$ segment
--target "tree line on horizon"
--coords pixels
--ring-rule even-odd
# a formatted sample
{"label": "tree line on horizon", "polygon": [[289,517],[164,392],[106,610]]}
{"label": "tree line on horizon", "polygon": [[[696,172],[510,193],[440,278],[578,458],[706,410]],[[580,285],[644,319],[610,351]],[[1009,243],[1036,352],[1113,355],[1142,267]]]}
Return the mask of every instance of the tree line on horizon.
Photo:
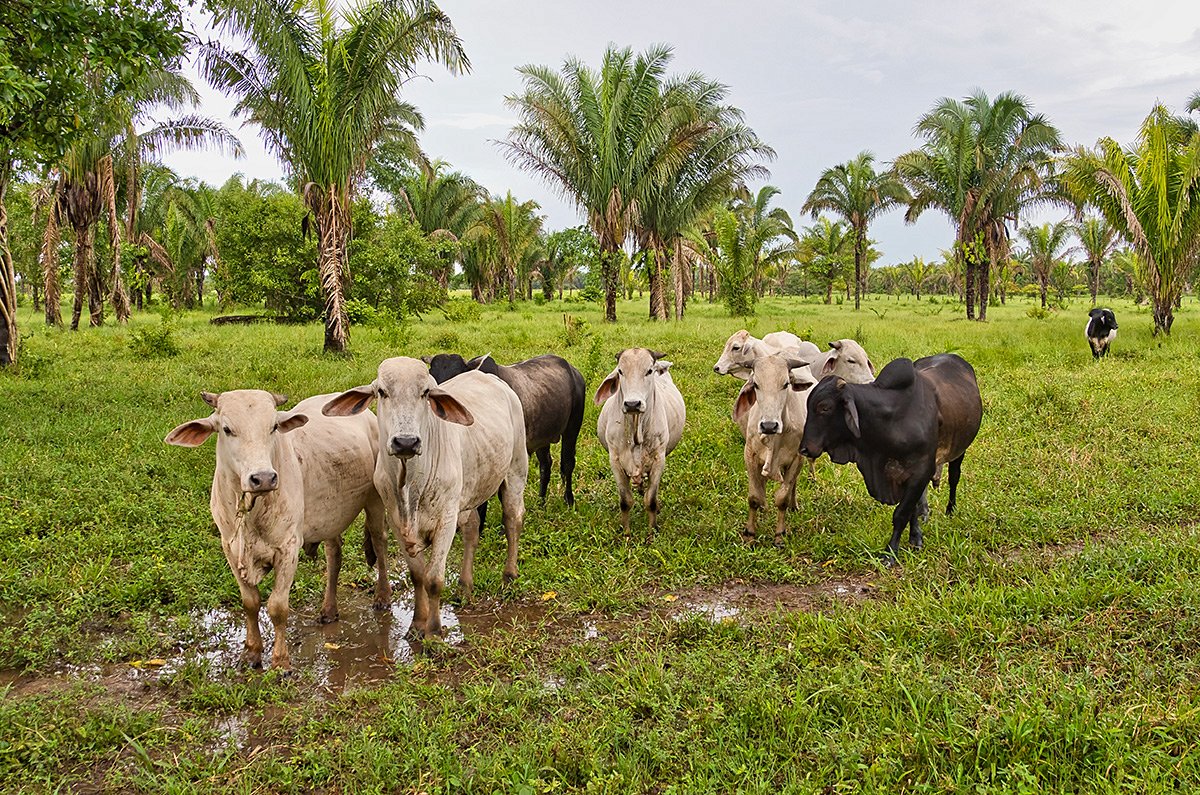
{"label": "tree line on horizon", "polygon": [[[603,304],[607,321],[617,321],[617,298],[645,290],[651,319],[681,319],[694,295],[722,301],[733,315],[747,315],[766,293],[837,296],[859,308],[866,293],[954,294],[970,319],[986,320],[989,302],[1019,291],[1062,302],[1084,282],[1094,304],[1101,291],[1149,300],[1155,333],[1168,334],[1200,253],[1200,132],[1194,119],[1156,104],[1129,145],[1104,137],[1093,147],[1068,147],[1052,123],[1016,92],[941,99],[914,125],[918,146],[881,165],[869,150],[824,171],[799,209],[814,222],[798,228],[766,180],[775,154],[728,101],[728,87],[698,72],[671,74],[671,47],[608,48],[597,69],[572,56],[559,67],[523,65],[521,89],[505,101],[519,119],[501,146],[514,166],[538,176],[579,207],[585,223],[572,229],[549,231],[537,203],[494,193],[420,149],[421,113],[402,98],[403,83],[426,61],[463,73],[471,65],[451,20],[430,0],[368,0],[343,8],[310,0],[283,5],[265,0],[211,0],[206,5],[223,40],[245,42],[243,49],[187,37],[176,0],[14,0],[0,9],[0,110],[0,367],[17,361],[16,305],[22,294],[44,309],[46,324],[61,325],[62,285],[71,283],[71,328],[104,323],[107,307],[120,323],[160,292],[173,306],[193,307],[210,288],[222,306],[259,305],[288,318],[324,321],[326,352],[346,351],[350,326],[366,317],[397,318],[436,306],[461,285],[479,302],[531,300],[536,285],[545,300],[574,287]],[[255,128],[289,175],[283,184],[232,179],[220,187],[181,177],[160,162],[172,147],[213,148],[238,156],[241,142],[222,125],[194,112],[199,97],[180,69],[190,52],[211,84],[236,99],[235,116]],[[874,267],[882,255],[869,235],[871,222],[895,209],[911,223],[929,210],[944,215],[956,231],[939,264],[920,260]],[[1061,206],[1064,220],[1040,225],[1019,222],[1033,209]],[[1185,108],[1200,111],[1200,91]]]}

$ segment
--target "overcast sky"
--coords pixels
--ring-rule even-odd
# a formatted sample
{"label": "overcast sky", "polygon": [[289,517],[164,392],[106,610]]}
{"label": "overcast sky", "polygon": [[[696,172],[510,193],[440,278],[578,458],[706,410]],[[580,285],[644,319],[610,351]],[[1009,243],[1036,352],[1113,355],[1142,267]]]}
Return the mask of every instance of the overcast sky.
{"label": "overcast sky", "polygon": [[[991,95],[1010,90],[1023,94],[1060,129],[1067,143],[1092,145],[1102,135],[1128,143],[1156,100],[1177,111],[1200,86],[1200,1],[1162,0],[1143,3],[1069,0],[1001,3],[953,2],[656,2],[649,0],[514,2],[443,0],[441,7],[452,18],[471,61],[471,73],[457,77],[428,64],[404,92],[427,119],[420,143],[430,156],[445,159],[498,195],[511,189],[518,198],[539,201],[551,230],[581,223],[582,215],[551,186],[510,166],[495,142],[505,137],[515,118],[503,101],[522,87],[515,67],[526,64],[560,65],[568,54],[595,65],[609,43],[641,49],[662,41],[674,47],[673,72],[697,70],[730,86],[730,101],[744,111],[747,123],[777,152],[769,182],[783,190],[777,201],[791,213],[797,226],[811,222],[798,211],[820,172],[868,148],[883,162],[918,145],[911,131],[918,117],[943,96],[962,98],[978,87]],[[237,161],[209,153],[174,153],[165,160],[181,173],[218,184],[234,173],[275,180],[283,175],[280,165],[263,150],[255,127],[238,127],[229,114],[232,103],[196,79],[206,113],[226,121],[242,137],[247,157]],[[871,227],[888,264],[918,255],[935,260],[952,239],[950,224],[930,211],[911,227],[897,210]]]}

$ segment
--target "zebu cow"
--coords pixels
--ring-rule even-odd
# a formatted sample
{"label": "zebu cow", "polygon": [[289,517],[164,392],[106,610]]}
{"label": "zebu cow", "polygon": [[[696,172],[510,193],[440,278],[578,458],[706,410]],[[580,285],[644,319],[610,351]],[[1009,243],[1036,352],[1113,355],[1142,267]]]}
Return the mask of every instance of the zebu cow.
{"label": "zebu cow", "polygon": [[343,532],[361,512],[366,511],[366,528],[376,555],[375,609],[387,609],[392,594],[387,575],[383,505],[371,479],[377,451],[374,417],[369,412],[351,419],[322,417],[321,408],[333,395],[314,396],[298,403],[292,411],[277,411],[287,398],[258,390],[238,390],[218,394],[202,393],[203,398],[214,410],[212,416],[178,425],[165,439],[168,444],[195,448],[217,433],[216,460],[210,499],[211,514],[219,529],[223,551],[239,587],[246,618],[245,660],[254,667],[261,667],[263,644],[258,622],[261,596],[258,586],[267,570],[275,570],[275,581],[267,604],[274,631],[272,666],[285,670],[291,668],[285,633],[291,587],[302,546],[325,542],[327,567],[321,622],[338,620],[336,597]]}
{"label": "zebu cow", "polygon": [[853,339],[844,339],[829,342],[830,348],[809,361],[812,374],[819,380],[829,375],[836,375],[851,383],[869,383],[875,379],[875,369],[865,349]]}
{"label": "zebu cow", "polygon": [[914,361],[904,358],[891,361],[872,384],[852,384],[840,378],[826,378],[808,394],[808,413],[800,453],[813,459],[826,452],[835,463],[855,462],[872,497],[884,504],[897,506],[893,513],[893,532],[884,559],[894,562],[902,529],[909,525],[909,542],[916,549],[924,543],[919,524],[924,493],[940,465],[949,463],[950,491],[946,514],[953,513],[963,457],[980,429],[982,401],[972,366],[955,354],[941,354]]}
{"label": "zebu cow", "polygon": [[714,372],[720,375],[732,375],[743,380],[748,378],[753,362],[760,356],[783,353],[805,361],[811,361],[822,354],[815,344],[803,340],[789,332],[773,332],[766,335],[760,340],[754,337],[746,330],[739,330],[728,338],[721,356],[713,367]]}
{"label": "zebu cow", "polygon": [[610,464],[619,492],[623,531],[628,538],[630,531],[630,512],[633,500],[633,488],[643,489],[650,534],[656,529],[659,506],[658,493],[667,455],[675,448],[681,438],[686,416],[683,398],[668,372],[672,362],[662,360],[665,354],[642,348],[631,348],[617,354],[618,366],[602,382],[594,397],[595,402],[603,405],[598,418],[597,431],[601,443],[608,452]]}
{"label": "zebu cow", "polygon": [[382,362],[373,383],[346,391],[326,403],[323,411],[330,416],[346,416],[364,411],[373,400],[377,401],[379,449],[373,480],[386,506],[387,516],[404,551],[414,588],[415,608],[412,629],[419,634],[436,635],[441,633],[440,609],[447,559],[457,525],[463,527],[464,553],[459,577],[465,602],[472,596],[474,555],[479,536],[477,506],[499,492],[508,547],[503,579],[509,583],[517,577],[517,549],[524,516],[524,490],[529,466],[522,406],[515,393],[497,377],[472,370],[438,385],[422,360],[399,356]]}
{"label": "zebu cow", "polygon": [[1117,335],[1118,325],[1113,311],[1106,308],[1093,308],[1089,313],[1089,320],[1085,328],[1085,333],[1095,360],[1107,355],[1108,349]]}
{"label": "zebu cow", "polygon": [[753,541],[757,531],[757,512],[766,505],[766,481],[770,479],[781,483],[774,496],[774,502],[778,512],[774,543],[782,546],[786,523],[787,510],[796,508],[795,488],[802,461],[799,450],[807,414],[806,393],[816,382],[807,366],[802,362],[779,355],[771,355],[755,359],[750,376],[735,402],[733,415],[745,439],[744,458],[748,479],[749,514],[744,533],[746,540]]}

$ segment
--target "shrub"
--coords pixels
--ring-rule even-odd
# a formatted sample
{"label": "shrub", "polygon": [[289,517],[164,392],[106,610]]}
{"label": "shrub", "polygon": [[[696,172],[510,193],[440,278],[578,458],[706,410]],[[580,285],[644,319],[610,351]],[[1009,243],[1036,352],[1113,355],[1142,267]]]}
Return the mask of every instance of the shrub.
{"label": "shrub", "polygon": [[446,320],[458,323],[480,320],[482,314],[482,308],[475,300],[459,297],[453,297],[443,303],[441,310]]}
{"label": "shrub", "polygon": [[181,351],[173,336],[172,324],[163,316],[158,326],[134,330],[131,335],[129,346],[135,357],[143,359],[170,358],[178,355]]}

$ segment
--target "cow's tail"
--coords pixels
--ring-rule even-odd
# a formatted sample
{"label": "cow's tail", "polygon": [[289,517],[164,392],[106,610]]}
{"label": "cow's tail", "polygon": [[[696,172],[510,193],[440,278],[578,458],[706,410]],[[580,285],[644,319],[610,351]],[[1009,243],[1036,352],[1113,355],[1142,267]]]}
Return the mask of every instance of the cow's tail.
{"label": "cow's tail", "polygon": [[363,546],[364,556],[368,567],[375,567],[378,557],[370,531],[364,525],[363,540]]}

